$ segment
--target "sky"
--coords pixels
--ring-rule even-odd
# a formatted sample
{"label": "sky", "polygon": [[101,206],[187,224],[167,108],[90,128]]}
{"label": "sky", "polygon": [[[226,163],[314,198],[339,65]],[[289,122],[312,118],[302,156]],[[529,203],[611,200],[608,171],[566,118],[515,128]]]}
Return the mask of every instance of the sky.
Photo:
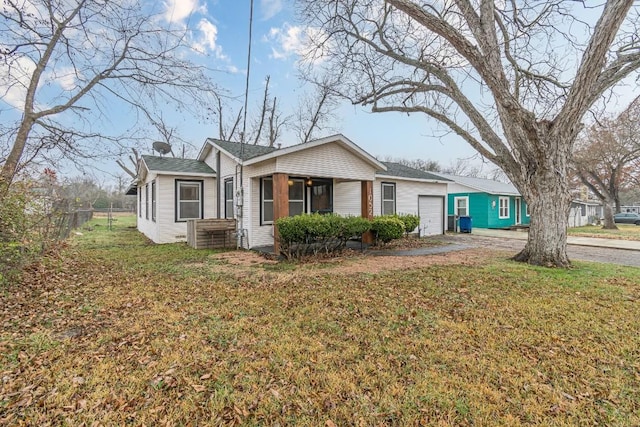
{"label": "sky", "polygon": [[[270,92],[278,97],[285,107],[293,108],[304,91],[311,89],[300,82],[297,66],[299,54],[303,49],[302,41],[306,28],[296,22],[291,3],[286,0],[255,0],[253,26],[248,109],[256,112],[263,96],[265,76],[270,75]],[[340,132],[369,153],[384,158],[388,156],[412,159],[417,158],[435,160],[445,166],[455,159],[475,156],[475,151],[457,137],[451,135],[441,138],[435,135],[434,124],[421,115],[406,116],[399,113],[374,114],[362,107],[343,103],[331,128],[326,134]],[[232,94],[240,96],[244,93],[247,65],[247,56],[249,25],[249,1],[216,0],[166,0],[163,4],[167,16],[178,24],[187,23],[203,32],[202,38],[213,68],[225,70],[214,78]],[[200,126],[182,129],[181,136],[201,144],[205,138],[217,134],[215,126]],[[296,144],[295,136],[288,132],[281,140],[283,146]]]}
{"label": "sky", "polygon": [[[177,28],[187,28],[189,41],[193,50],[190,58],[214,70],[211,75],[215,83],[236,99],[235,112],[242,105],[247,75],[247,59],[250,7],[250,0],[157,0],[149,3],[165,24]],[[450,133],[446,133],[441,125],[421,114],[406,115],[398,113],[370,113],[368,108],[343,104],[339,109],[331,130],[327,130],[322,136],[339,132],[371,154],[382,159],[395,158],[435,160],[445,167],[462,158],[476,165],[482,164],[475,151],[460,138]],[[254,0],[248,107],[249,112],[257,112],[263,95],[265,76],[270,75],[270,94],[277,96],[285,114],[291,114],[301,95],[312,89],[300,81],[297,63],[304,48],[302,42],[307,28],[296,21],[291,0]],[[189,142],[193,148],[186,153],[195,156],[207,137],[217,137],[217,123],[205,122],[173,113],[169,107],[162,113],[167,125],[174,128],[181,139]],[[107,181],[121,172],[112,158],[94,164],[93,170],[75,171],[71,169],[66,174],[92,173]],[[105,126],[115,126],[126,119],[114,104],[111,108],[113,116]],[[153,140],[162,139],[151,134],[147,144],[141,148],[141,154],[154,154],[151,147]],[[290,131],[280,141],[284,147],[298,142]],[[58,79],[59,86],[74,84],[61,74]],[[10,104],[12,93],[7,93],[2,100]],[[482,168],[488,171],[495,166],[486,163]],[[0,119],[6,114],[6,110],[0,110]],[[181,147],[173,147],[178,153]]]}

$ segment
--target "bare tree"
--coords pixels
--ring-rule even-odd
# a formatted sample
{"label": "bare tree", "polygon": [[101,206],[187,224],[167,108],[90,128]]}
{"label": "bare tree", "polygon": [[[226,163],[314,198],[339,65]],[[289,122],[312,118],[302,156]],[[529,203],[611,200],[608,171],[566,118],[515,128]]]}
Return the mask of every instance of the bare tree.
{"label": "bare tree", "polygon": [[602,119],[583,133],[576,144],[575,161],[576,174],[579,179],[604,205],[604,229],[617,229],[613,216],[615,212],[620,212],[620,192],[626,185],[633,184],[640,178],[640,172],[637,166],[640,162],[640,97],[638,97],[615,119]]}
{"label": "bare tree", "polygon": [[[337,89],[354,103],[370,106],[373,112],[423,113],[451,129],[487,159],[502,168],[527,201],[531,211],[531,222],[527,244],[515,259],[533,264],[567,267],[570,263],[565,250],[570,202],[569,171],[575,139],[580,130],[582,117],[608,90],[640,67],[640,50],[637,13],[633,0],[615,0],[599,3],[554,0],[542,2],[524,1],[461,0],[426,2],[414,0],[306,0],[299,2],[301,14],[308,25],[315,27],[314,49],[307,59],[316,68],[320,61],[327,73],[342,76]],[[597,22],[588,21],[600,11]]]}
{"label": "bare tree", "polygon": [[[298,142],[305,143],[315,138],[318,132],[330,127],[330,123],[334,117],[334,112],[338,105],[335,88],[337,84],[335,80],[329,76],[325,76],[320,80],[314,82],[315,90],[312,95],[308,94],[303,95],[300,99],[298,108],[294,115],[291,127],[297,137]],[[312,77],[308,80],[312,81]]]}
{"label": "bare tree", "polygon": [[160,18],[151,14],[140,2],[93,0],[34,0],[29,2],[5,1],[0,12],[0,40],[2,59],[1,67],[9,73],[2,81],[5,101],[13,103],[22,113],[9,140],[10,148],[0,171],[0,179],[6,189],[11,184],[18,169],[28,161],[54,149],[73,159],[84,156],[95,156],[101,141],[116,143],[121,140],[105,134],[103,129],[97,130],[93,123],[99,124],[109,117],[112,101],[116,100],[137,111],[148,111],[170,103],[195,113],[207,104],[214,87],[202,68],[182,59],[187,46],[184,29],[162,27]]}

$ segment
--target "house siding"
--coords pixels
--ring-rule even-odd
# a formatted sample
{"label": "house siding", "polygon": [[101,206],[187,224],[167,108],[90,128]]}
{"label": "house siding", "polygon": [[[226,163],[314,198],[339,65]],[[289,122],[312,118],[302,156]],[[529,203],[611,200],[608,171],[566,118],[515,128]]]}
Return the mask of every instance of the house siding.
{"label": "house siding", "polygon": [[369,180],[373,181],[375,178],[375,168],[371,165],[336,143],[323,145],[281,156],[276,159],[276,172],[290,174],[288,175],[307,177],[305,176],[353,180]]}
{"label": "house siding", "polygon": [[382,210],[382,183],[394,183],[396,187],[396,214],[409,214],[418,215],[418,196],[447,196],[447,188],[446,184],[441,184],[394,179],[387,179],[383,177],[378,177],[374,182],[373,190],[374,206],[374,215],[380,215]]}
{"label": "house siding", "polygon": [[[186,241],[187,227],[187,222],[175,222],[175,216],[176,214],[175,207],[176,200],[175,195],[175,191],[176,180],[201,180],[203,183],[203,218],[211,218],[215,217],[216,199],[216,179],[209,177],[198,177],[182,175],[158,175],[150,173],[145,182],[151,182],[155,177],[157,194],[156,207],[156,222],[154,223],[149,214],[149,220],[146,220],[143,211],[143,217],[138,219],[138,229],[149,238],[156,243],[170,243]],[[145,198],[143,194],[143,205]]]}

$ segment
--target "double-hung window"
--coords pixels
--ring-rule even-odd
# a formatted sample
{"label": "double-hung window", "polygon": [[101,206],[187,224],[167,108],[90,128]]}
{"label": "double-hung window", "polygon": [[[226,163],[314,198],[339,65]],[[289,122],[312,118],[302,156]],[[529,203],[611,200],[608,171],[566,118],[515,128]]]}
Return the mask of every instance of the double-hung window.
{"label": "double-hung window", "polygon": [[469,212],[469,198],[465,196],[466,197],[454,197],[454,207],[455,215],[460,216],[468,216]]}
{"label": "double-hung window", "polygon": [[224,181],[224,188],[225,210],[225,218],[234,218],[233,207],[233,202],[234,198],[233,193],[234,193],[233,188],[233,178],[229,178]]}
{"label": "double-hung window", "polygon": [[154,179],[151,184],[151,205],[152,221],[156,223],[156,193],[157,189],[156,182]]}
{"label": "double-hung window", "polygon": [[302,179],[290,179],[288,183],[289,185],[289,216],[299,215],[305,212],[305,181]]}
{"label": "double-hung window", "polygon": [[183,180],[176,180],[176,221],[185,221],[189,219],[201,219],[203,214],[202,193],[203,181]]}
{"label": "double-hung window", "polygon": [[381,193],[382,195],[382,204],[381,211],[382,215],[392,215],[396,213],[396,188],[395,183],[382,183]]}
{"label": "double-hung window", "polygon": [[261,186],[262,203],[261,212],[261,224],[269,224],[273,222],[274,218],[273,188],[273,178],[267,177],[262,179]]}
{"label": "double-hung window", "polygon": [[499,197],[499,217],[500,219],[504,219],[509,218],[510,214],[509,213],[509,197]]}

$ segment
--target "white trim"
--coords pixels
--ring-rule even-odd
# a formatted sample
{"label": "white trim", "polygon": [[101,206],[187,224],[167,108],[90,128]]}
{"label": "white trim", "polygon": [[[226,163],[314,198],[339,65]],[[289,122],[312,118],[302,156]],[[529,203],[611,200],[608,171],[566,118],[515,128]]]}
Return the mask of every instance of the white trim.
{"label": "white trim", "polygon": [[[498,215],[499,219],[509,219],[510,217],[510,197],[502,196],[499,197],[498,211]],[[501,202],[506,201],[506,215],[502,214],[503,207]]]}
{"label": "white trim", "polygon": [[[396,192],[397,190],[396,183],[392,182],[381,182],[381,192],[380,196],[381,202],[381,215],[392,215],[396,214],[396,210],[397,198]],[[390,186],[393,191],[393,199],[385,199],[384,194],[385,190],[385,186]],[[390,213],[385,212],[384,206],[386,202],[393,202],[393,211]]]}
{"label": "white trim", "polygon": [[[199,181],[180,180],[176,180],[175,184],[176,186],[176,209],[175,218],[176,222],[186,221],[190,219],[202,219],[203,188],[203,183]],[[190,187],[198,187],[198,212],[197,217],[181,217],[181,205],[180,190],[183,185]],[[195,200],[185,200],[185,202],[195,202]]]}
{"label": "white trim", "polygon": [[470,209],[469,202],[469,196],[455,196],[454,199],[454,215],[459,216],[460,216],[459,211],[458,200],[465,200],[465,208],[467,212],[464,216],[469,216],[469,207]]}
{"label": "white trim", "polygon": [[[271,176],[259,178],[260,186],[259,192],[260,196],[259,195],[260,201],[259,199],[260,207],[260,225],[270,225],[274,223],[273,219],[271,220],[264,220],[264,212],[265,211],[264,204],[266,202],[271,202],[272,206],[272,215],[273,213],[273,202],[274,204],[273,195],[273,177]],[[264,184],[265,180],[270,180],[272,189],[272,199],[264,199]]]}

